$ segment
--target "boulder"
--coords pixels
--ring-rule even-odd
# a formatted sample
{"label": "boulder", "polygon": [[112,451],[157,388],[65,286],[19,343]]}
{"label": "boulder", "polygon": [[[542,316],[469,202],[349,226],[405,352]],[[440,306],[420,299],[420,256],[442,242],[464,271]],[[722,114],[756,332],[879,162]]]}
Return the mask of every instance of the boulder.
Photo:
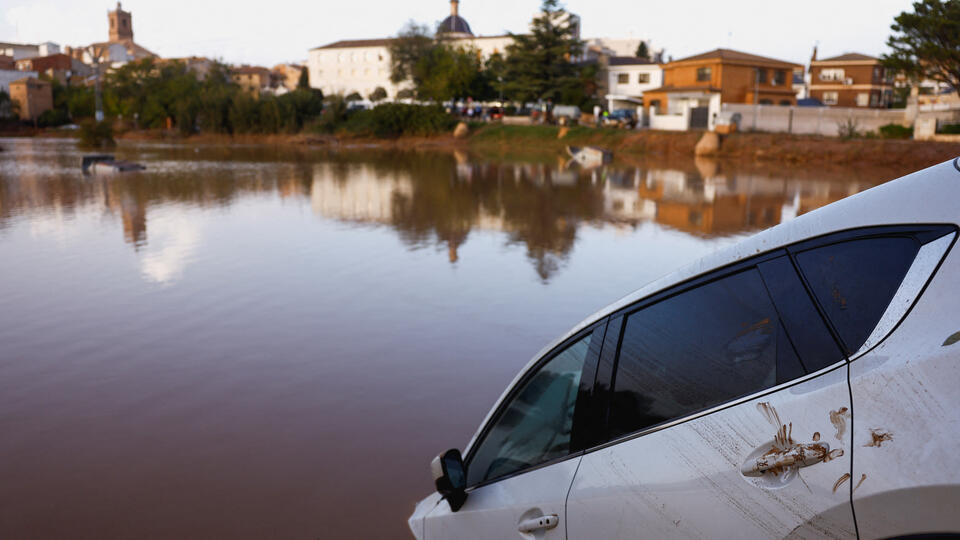
{"label": "boulder", "polygon": [[460,139],[464,138],[469,134],[469,128],[465,122],[459,122],[455,128],[453,134],[455,138]]}
{"label": "boulder", "polygon": [[714,132],[706,131],[696,145],[694,152],[695,156],[714,155],[718,153],[720,146],[720,139],[718,134]]}

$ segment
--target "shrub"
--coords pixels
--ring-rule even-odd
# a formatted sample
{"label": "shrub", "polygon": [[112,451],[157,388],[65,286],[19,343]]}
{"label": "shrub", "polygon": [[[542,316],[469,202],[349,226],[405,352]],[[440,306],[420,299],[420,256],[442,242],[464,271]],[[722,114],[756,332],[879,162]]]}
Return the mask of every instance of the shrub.
{"label": "shrub", "polygon": [[44,127],[55,127],[70,123],[70,118],[66,111],[62,109],[49,109],[41,114],[38,119],[39,126]]}
{"label": "shrub", "polygon": [[392,103],[380,105],[369,111],[360,111],[352,115],[346,127],[351,132],[379,137],[396,137],[405,135],[424,136],[433,135],[450,131],[455,125],[457,121],[438,106],[426,106]]}
{"label": "shrub", "polygon": [[859,124],[856,119],[851,117],[838,123],[838,136],[842,139],[852,139],[861,136],[859,129]]}
{"label": "shrub", "polygon": [[879,128],[880,135],[884,138],[891,139],[907,139],[912,138],[913,132],[913,127],[907,127],[897,124],[892,123],[884,125]]}
{"label": "shrub", "polygon": [[111,124],[107,121],[99,122],[89,120],[80,124],[79,137],[81,146],[89,148],[106,148],[115,146],[116,143],[113,137],[113,129]]}
{"label": "shrub", "polygon": [[960,124],[947,124],[940,126],[939,132],[945,134],[960,134]]}

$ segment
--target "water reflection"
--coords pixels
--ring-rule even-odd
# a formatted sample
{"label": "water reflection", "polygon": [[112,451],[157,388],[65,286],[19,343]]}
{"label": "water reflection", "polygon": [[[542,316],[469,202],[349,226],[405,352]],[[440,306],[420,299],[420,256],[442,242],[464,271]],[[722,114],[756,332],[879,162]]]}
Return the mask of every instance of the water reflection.
{"label": "water reflection", "polygon": [[[461,151],[450,155],[389,152],[314,155],[295,163],[274,161],[238,150],[225,165],[221,149],[194,149],[148,145],[130,149],[141,158],[154,158],[150,172],[120,177],[82,177],[75,168],[77,153],[64,143],[47,142],[34,145],[16,142],[3,161],[15,160],[17,165],[0,167],[0,228],[19,215],[56,210],[61,219],[68,219],[77,208],[99,208],[107,216],[120,216],[125,241],[141,253],[143,272],[148,279],[166,283],[176,278],[200,242],[199,232],[169,220],[149,219],[154,208],[173,202],[204,207],[232,204],[237,198],[253,193],[275,193],[283,199],[307,199],[318,217],[347,223],[390,226],[412,250],[436,244],[447,252],[450,263],[460,263],[460,247],[473,231],[493,231],[504,234],[506,243],[523,246],[538,275],[546,281],[561,268],[576,242],[578,228],[587,223],[607,223],[632,228],[646,221],[707,238],[761,230],[875,185],[886,178],[833,180],[804,178],[788,171],[766,172],[747,171],[706,158],[678,164],[652,161],[633,166],[615,165],[583,170],[560,157],[553,163],[505,163],[470,157]],[[216,175],[201,174],[216,162]]]}

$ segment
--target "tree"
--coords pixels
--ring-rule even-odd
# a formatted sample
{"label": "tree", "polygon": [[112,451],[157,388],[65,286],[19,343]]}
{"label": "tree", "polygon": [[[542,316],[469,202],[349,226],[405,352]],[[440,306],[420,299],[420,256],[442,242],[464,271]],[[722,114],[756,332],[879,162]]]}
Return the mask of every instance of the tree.
{"label": "tree", "polygon": [[636,51],[636,57],[646,60],[650,59],[648,48],[646,42],[641,40]]}
{"label": "tree", "polygon": [[359,92],[354,91],[346,96],[345,100],[348,102],[353,101],[361,101],[364,99],[363,98]]}
{"label": "tree", "polygon": [[435,38],[430,33],[427,26],[411,21],[402,29],[397,38],[393,40],[390,46],[391,60],[391,79],[394,83],[411,82],[417,98],[423,100],[444,101],[470,95],[481,72],[480,56],[476,49],[468,47],[459,47]]}
{"label": "tree", "polygon": [[297,88],[300,89],[310,89],[309,79],[309,75],[307,67],[302,67],[298,81]]}
{"label": "tree", "polygon": [[580,67],[571,62],[582,52],[583,44],[576,35],[576,29],[571,23],[569,14],[560,7],[558,0],[544,0],[539,14],[533,21],[530,34],[512,35],[514,42],[507,49],[504,90],[509,98],[518,101],[556,100],[564,94],[572,91],[572,86],[580,84]]}
{"label": "tree", "polygon": [[960,0],[921,0],[913,3],[914,12],[903,12],[895,18],[891,28],[895,33],[888,38],[887,43],[892,52],[883,56],[883,64],[888,68],[901,71],[910,77],[916,79],[929,79],[950,85],[960,96]]}
{"label": "tree", "polygon": [[387,91],[381,86],[377,86],[374,90],[368,97],[370,101],[375,103],[383,100],[387,98]]}

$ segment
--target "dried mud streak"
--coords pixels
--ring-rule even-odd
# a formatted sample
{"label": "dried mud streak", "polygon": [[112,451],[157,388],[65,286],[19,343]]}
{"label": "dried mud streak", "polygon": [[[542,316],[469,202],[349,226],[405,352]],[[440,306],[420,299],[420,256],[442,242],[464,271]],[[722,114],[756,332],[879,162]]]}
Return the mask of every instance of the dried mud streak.
{"label": "dried mud streak", "polygon": [[868,476],[864,473],[856,485],[853,489],[854,493],[856,491],[865,480]]}
{"label": "dried mud streak", "polygon": [[829,416],[832,424],[836,430],[835,438],[841,442],[846,431],[846,419],[851,416],[847,407],[842,407],[835,411],[830,411]]}
{"label": "dried mud streak", "polygon": [[833,487],[833,493],[836,493],[843,483],[849,480],[852,476],[848,473],[844,473],[835,483]]}
{"label": "dried mud streak", "polygon": [[890,432],[885,432],[879,429],[871,429],[871,441],[863,445],[865,447],[881,447],[883,442],[885,442],[893,440],[893,434]]}

